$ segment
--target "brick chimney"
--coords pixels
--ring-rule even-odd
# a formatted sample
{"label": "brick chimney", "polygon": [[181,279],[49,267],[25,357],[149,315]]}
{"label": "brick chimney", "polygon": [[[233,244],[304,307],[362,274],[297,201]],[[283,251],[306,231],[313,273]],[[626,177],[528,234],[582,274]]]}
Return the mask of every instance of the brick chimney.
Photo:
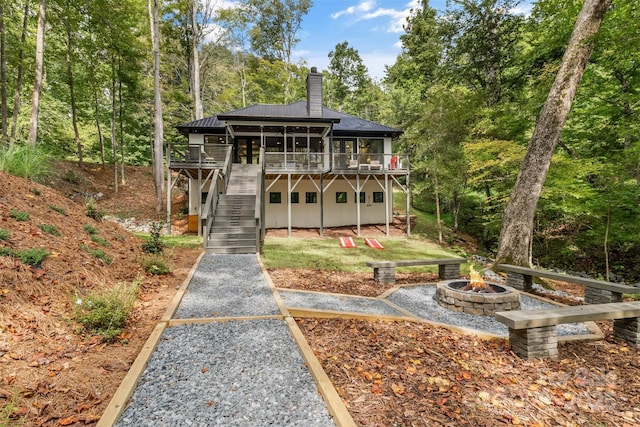
{"label": "brick chimney", "polygon": [[322,92],[322,74],[318,72],[316,67],[312,67],[307,77],[307,110],[309,117],[322,117],[322,109],[323,105]]}

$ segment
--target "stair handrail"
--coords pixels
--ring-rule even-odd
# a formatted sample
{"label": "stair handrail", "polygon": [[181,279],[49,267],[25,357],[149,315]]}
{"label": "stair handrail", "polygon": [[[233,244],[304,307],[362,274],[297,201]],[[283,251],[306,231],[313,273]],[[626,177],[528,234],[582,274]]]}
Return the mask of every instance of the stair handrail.
{"label": "stair handrail", "polygon": [[262,246],[264,239],[266,230],[265,229],[264,213],[265,209],[264,203],[265,175],[266,165],[264,161],[264,147],[260,147],[259,164],[262,166],[257,174],[257,181],[258,187],[256,191],[255,213],[256,235],[256,252],[261,254]]}
{"label": "stair handrail", "polygon": [[[215,170],[211,180],[206,200],[201,213],[201,224],[203,232],[202,234],[203,238],[203,246],[205,250],[207,248],[211,225],[212,225],[214,219],[215,213],[219,199],[219,185],[221,174],[219,169]],[[226,186],[223,179],[222,181],[226,192]]]}

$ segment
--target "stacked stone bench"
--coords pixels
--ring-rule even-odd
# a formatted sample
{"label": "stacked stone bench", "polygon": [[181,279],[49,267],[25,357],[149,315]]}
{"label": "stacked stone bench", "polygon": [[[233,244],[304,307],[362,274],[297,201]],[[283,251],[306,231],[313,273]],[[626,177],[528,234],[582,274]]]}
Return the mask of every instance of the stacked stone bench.
{"label": "stacked stone bench", "polygon": [[577,323],[600,320],[614,320],[614,336],[628,343],[633,347],[640,348],[640,302],[622,302],[618,303],[593,304],[576,306],[562,307],[550,309],[504,311],[495,313],[495,319],[509,327],[509,338],[512,350],[521,358],[557,358],[558,354],[556,325],[567,323]]}
{"label": "stacked stone bench", "polygon": [[463,258],[448,258],[444,259],[433,259],[411,260],[381,261],[371,261],[366,263],[367,267],[373,267],[374,279],[376,283],[385,284],[395,284],[396,280],[396,274],[395,272],[397,267],[438,265],[438,273],[440,280],[451,280],[460,278],[460,265],[468,261]]}
{"label": "stacked stone bench", "polygon": [[621,302],[623,298],[623,294],[640,294],[640,289],[638,287],[570,275],[543,270],[529,268],[505,264],[498,264],[495,268],[499,271],[506,272],[507,276],[506,285],[521,291],[530,292],[532,289],[533,277],[537,277],[583,285],[585,289],[584,299],[586,304],[595,304],[615,302]]}

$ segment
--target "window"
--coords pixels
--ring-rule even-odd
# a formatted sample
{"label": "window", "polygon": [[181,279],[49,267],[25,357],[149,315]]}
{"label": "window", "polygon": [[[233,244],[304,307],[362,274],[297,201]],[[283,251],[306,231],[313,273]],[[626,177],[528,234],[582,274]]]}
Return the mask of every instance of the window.
{"label": "window", "polygon": [[345,192],[336,192],[336,203],[340,204],[343,203],[347,203],[347,193]]}
{"label": "window", "polygon": [[383,203],[384,201],[384,193],[382,192],[373,192],[373,203]]}
{"label": "window", "polygon": [[312,204],[317,203],[317,192],[306,192],[306,203],[308,204]]}
{"label": "window", "polygon": [[[359,196],[360,203],[366,203],[366,192],[360,192],[360,198]],[[358,199],[358,193],[356,192],[355,194],[354,201],[357,201]]]}
{"label": "window", "polygon": [[281,193],[279,192],[270,192],[270,203],[275,204],[280,204],[281,202]]}
{"label": "window", "polygon": [[291,195],[291,203],[294,204],[298,204],[299,202],[299,193],[297,192],[292,192]]}
{"label": "window", "polygon": [[204,143],[207,144],[225,144],[225,138],[224,136],[212,135],[204,135]]}

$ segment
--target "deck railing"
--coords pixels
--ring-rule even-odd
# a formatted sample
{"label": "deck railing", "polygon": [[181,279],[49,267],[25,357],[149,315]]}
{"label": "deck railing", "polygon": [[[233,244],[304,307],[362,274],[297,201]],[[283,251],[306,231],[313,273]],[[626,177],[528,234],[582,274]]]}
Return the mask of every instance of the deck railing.
{"label": "deck railing", "polygon": [[409,156],[405,154],[392,153],[390,154],[377,153],[373,154],[359,154],[333,153],[332,169],[335,171],[344,171],[351,172],[362,171],[373,172],[377,171],[392,172],[399,172],[406,173],[409,168]]}
{"label": "deck railing", "polygon": [[199,144],[177,143],[170,143],[168,151],[169,158],[167,160],[171,167],[183,166],[186,167],[191,166],[195,167],[216,168],[222,167],[226,160],[232,154],[232,145],[216,144]]}

